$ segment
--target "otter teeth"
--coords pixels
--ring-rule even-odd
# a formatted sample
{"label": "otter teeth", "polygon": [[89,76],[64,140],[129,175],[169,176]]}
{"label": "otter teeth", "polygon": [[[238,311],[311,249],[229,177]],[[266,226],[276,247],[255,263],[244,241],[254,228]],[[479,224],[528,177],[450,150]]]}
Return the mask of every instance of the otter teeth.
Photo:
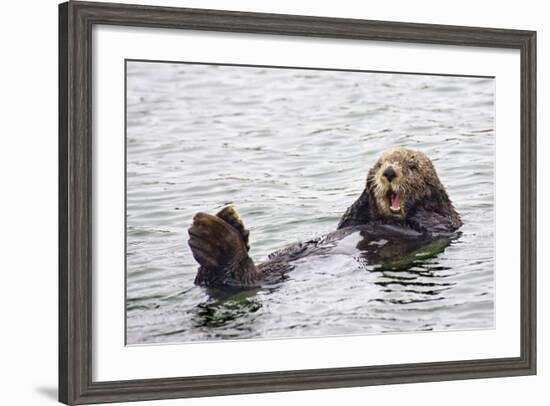
{"label": "otter teeth", "polygon": [[395,193],[392,193],[391,196],[391,201],[390,210],[394,212],[399,212],[401,209],[400,202],[400,198],[399,194]]}

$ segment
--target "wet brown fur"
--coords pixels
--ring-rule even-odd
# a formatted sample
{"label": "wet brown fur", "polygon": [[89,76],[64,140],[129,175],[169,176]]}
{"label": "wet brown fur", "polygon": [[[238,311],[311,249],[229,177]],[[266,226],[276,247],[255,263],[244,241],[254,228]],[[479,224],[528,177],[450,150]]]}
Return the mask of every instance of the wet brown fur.
{"label": "wet brown fur", "polygon": [[[197,213],[189,230],[189,244],[194,257],[201,264],[195,280],[196,284],[212,287],[231,287],[246,288],[256,286],[274,277],[280,276],[292,268],[291,261],[325,250],[320,242],[329,240],[336,241],[357,230],[368,233],[370,225],[377,224],[404,226],[423,238],[429,238],[454,232],[463,224],[460,217],[454,208],[442,184],[430,159],[423,152],[401,148],[386,150],[369,171],[367,177],[366,186],[359,198],[350,206],[341,219],[337,230],[322,238],[292,245],[269,256],[268,261],[256,266],[248,254],[249,248],[249,233],[234,207],[226,207],[214,216],[206,213]],[[400,212],[393,212],[390,208],[391,203],[389,197],[390,193],[399,193],[401,199]],[[390,167],[394,170],[395,176],[390,182],[383,172]]]}
{"label": "wet brown fur", "polygon": [[244,225],[235,210],[225,208],[216,216],[204,213],[197,213],[193,218],[193,223],[188,232],[190,237],[188,242],[194,257],[201,264],[194,283],[211,286],[223,286],[248,287],[255,286],[257,280],[261,278],[261,274],[248,255],[248,230],[244,230]]}

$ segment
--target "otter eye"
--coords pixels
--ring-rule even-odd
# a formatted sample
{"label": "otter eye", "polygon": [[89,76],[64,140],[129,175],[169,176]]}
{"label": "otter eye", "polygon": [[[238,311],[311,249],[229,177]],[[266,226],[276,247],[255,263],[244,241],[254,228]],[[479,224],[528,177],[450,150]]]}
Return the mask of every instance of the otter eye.
{"label": "otter eye", "polygon": [[414,163],[412,163],[408,165],[409,169],[412,171],[416,171],[418,169],[416,164]]}

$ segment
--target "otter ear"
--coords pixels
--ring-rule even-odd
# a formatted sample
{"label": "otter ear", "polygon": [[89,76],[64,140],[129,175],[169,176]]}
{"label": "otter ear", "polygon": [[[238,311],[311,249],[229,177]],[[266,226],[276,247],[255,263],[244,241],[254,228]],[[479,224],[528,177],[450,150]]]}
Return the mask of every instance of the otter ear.
{"label": "otter ear", "polygon": [[250,248],[249,243],[249,231],[245,228],[244,224],[237,211],[234,207],[229,206],[224,208],[215,215],[220,218],[229,224],[238,231],[242,238],[246,246],[248,252]]}

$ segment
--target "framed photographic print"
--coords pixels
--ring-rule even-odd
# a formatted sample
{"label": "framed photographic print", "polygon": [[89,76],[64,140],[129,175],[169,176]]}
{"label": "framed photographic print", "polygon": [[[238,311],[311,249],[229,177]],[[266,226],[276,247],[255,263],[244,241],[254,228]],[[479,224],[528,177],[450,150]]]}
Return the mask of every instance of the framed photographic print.
{"label": "framed photographic print", "polygon": [[59,7],[59,247],[59,398],[63,403],[76,404],[237,394],[536,374],[536,33],[527,31],[69,1]]}

